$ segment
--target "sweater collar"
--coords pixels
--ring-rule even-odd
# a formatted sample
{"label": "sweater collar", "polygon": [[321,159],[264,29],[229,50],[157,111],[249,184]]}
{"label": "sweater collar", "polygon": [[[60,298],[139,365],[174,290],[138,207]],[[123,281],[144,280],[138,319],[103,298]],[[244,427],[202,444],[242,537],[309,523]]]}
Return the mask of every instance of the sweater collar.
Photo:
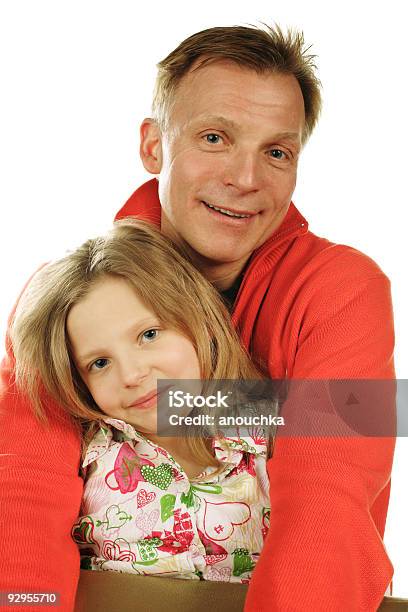
{"label": "sweater collar", "polygon": [[161,207],[158,194],[158,181],[154,178],[142,184],[129,198],[115,216],[115,220],[123,219],[123,218],[131,216],[136,216],[157,226],[160,227],[161,221]]}

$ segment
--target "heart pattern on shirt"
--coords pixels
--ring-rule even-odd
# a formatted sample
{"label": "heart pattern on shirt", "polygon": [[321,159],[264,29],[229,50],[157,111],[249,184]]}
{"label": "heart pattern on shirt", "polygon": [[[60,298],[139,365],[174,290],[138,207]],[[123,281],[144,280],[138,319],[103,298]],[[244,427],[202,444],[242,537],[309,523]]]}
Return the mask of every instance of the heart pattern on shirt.
{"label": "heart pattern on shirt", "polygon": [[142,510],[141,513],[136,516],[135,523],[138,528],[142,531],[142,536],[145,537],[150,535],[159,517],[159,509],[155,509],[148,513]]}
{"label": "heart pattern on shirt", "polygon": [[227,553],[223,554],[217,554],[219,555],[214,554],[208,555],[204,555],[204,558],[206,565],[213,565],[226,559],[227,557]]}
{"label": "heart pattern on shirt", "polygon": [[207,578],[212,581],[216,581],[219,582],[221,581],[228,582],[230,581],[231,573],[231,569],[226,567],[218,568],[211,566],[208,570],[207,574]]}
{"label": "heart pattern on shirt", "polygon": [[94,536],[94,524],[93,519],[89,516],[85,516],[78,521],[73,527],[71,533],[74,540],[79,544],[91,543],[95,543]]}
{"label": "heart pattern on shirt", "polygon": [[119,505],[113,505],[108,508],[105,514],[107,521],[107,529],[118,529],[131,519],[132,517],[124,511],[120,509]]}
{"label": "heart pattern on shirt", "polygon": [[141,489],[137,494],[137,508],[141,508],[150,503],[153,502],[156,497],[156,493],[154,492],[148,492],[144,489]]}
{"label": "heart pattern on shirt", "polygon": [[154,485],[163,490],[166,490],[170,485],[172,481],[172,466],[169,464],[162,464],[156,467],[144,465],[141,468],[141,473],[144,479]]}
{"label": "heart pattern on shirt", "polygon": [[[112,490],[120,490],[122,494],[125,494],[134,491],[137,487],[139,482],[144,480],[142,473],[141,475],[140,465],[147,463],[153,465],[150,461],[140,458],[128,443],[123,443],[115,460],[114,469],[107,473],[105,477],[105,481],[108,487]],[[118,486],[115,486],[111,479],[113,475]]]}
{"label": "heart pattern on shirt", "polygon": [[136,562],[136,555],[130,550],[130,546],[128,542],[122,538],[119,538],[114,541],[110,540],[104,541],[102,550],[102,554],[106,559],[113,560],[128,562]]}
{"label": "heart pattern on shirt", "polygon": [[224,541],[231,537],[236,526],[239,526],[247,522],[251,517],[251,511],[249,505],[243,502],[227,502],[213,503],[205,500],[204,521],[204,531],[206,536],[215,541]]}

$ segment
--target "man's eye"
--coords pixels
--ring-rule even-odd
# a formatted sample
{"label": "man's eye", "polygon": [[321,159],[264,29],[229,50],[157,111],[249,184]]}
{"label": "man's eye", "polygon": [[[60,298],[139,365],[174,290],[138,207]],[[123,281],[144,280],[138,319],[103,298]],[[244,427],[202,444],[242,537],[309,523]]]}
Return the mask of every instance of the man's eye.
{"label": "man's eye", "polygon": [[213,133],[209,133],[204,136],[205,140],[210,144],[219,144],[221,141],[221,137],[217,134]]}
{"label": "man's eye", "polygon": [[90,369],[100,369],[98,370],[105,368],[108,363],[108,359],[103,358],[99,358],[92,363]]}
{"label": "man's eye", "polygon": [[159,330],[155,329],[150,329],[143,332],[142,337],[142,342],[148,343],[156,339],[159,333]]}
{"label": "man's eye", "polygon": [[281,160],[287,158],[287,157],[286,153],[279,149],[271,149],[270,152],[270,156],[274,159]]}

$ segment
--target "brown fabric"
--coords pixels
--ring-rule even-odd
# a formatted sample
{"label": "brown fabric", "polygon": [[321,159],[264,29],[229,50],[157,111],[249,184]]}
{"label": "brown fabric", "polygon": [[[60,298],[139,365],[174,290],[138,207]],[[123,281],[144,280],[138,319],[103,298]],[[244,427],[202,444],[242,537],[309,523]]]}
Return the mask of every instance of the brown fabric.
{"label": "brown fabric", "polygon": [[[102,572],[81,570],[76,602],[75,612],[171,612],[175,610],[179,612],[239,612],[243,610],[247,588],[245,585],[223,583],[219,582],[195,581],[160,577],[142,576],[112,572]],[[377,612],[408,612],[408,599],[385,597]]]}
{"label": "brown fabric", "polygon": [[408,599],[396,598],[392,597],[384,597],[384,598],[378,612],[408,612]]}
{"label": "brown fabric", "polygon": [[141,576],[111,572],[81,570],[76,602],[75,612],[226,612],[239,612],[243,610],[247,587],[243,585],[218,582],[187,580],[162,577]]}

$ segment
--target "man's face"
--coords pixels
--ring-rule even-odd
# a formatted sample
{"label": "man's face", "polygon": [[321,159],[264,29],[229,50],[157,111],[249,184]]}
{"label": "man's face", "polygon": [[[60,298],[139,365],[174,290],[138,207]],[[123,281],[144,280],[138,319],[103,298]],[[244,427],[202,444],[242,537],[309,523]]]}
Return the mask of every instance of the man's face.
{"label": "man's face", "polygon": [[170,112],[169,125],[160,142],[159,194],[162,207],[162,228],[165,233],[187,243],[195,256],[199,267],[215,282],[219,278],[233,281],[242,269],[252,252],[264,242],[279,225],[286,214],[296,183],[297,164],[305,118],[303,98],[298,82],[292,75],[272,74],[260,75],[225,60],[199,68],[187,74],[180,83]]}

